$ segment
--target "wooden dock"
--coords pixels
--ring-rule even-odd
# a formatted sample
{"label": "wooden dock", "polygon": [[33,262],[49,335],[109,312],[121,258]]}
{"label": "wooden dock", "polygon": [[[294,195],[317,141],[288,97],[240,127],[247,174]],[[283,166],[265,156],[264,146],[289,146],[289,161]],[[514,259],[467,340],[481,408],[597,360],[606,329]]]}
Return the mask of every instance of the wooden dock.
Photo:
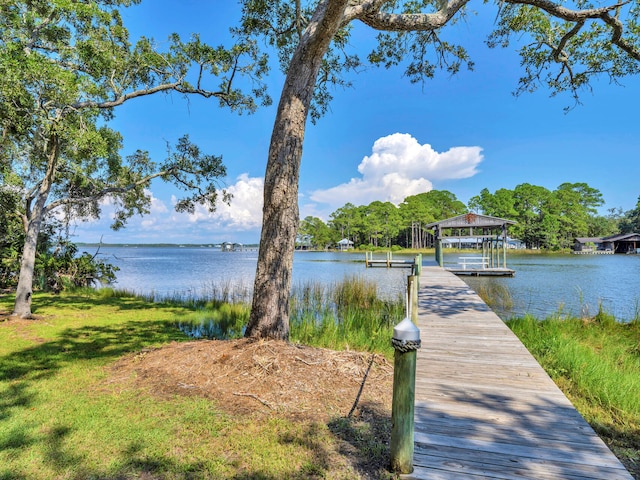
{"label": "wooden dock", "polygon": [[460,276],[503,276],[513,277],[515,274],[515,270],[501,267],[497,268],[454,268],[446,268],[447,271]]}
{"label": "wooden dock", "polygon": [[631,480],[631,476],[511,331],[462,280],[439,266],[424,266],[420,280],[418,325],[421,331],[422,347],[417,353],[414,472],[400,478],[439,480],[462,479],[578,479]]}

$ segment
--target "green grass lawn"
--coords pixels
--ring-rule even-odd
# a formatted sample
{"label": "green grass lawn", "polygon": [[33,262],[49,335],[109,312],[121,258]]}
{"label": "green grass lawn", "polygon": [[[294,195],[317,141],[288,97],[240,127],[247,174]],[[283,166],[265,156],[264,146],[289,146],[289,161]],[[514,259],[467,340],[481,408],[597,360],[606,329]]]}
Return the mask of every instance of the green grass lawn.
{"label": "green grass lawn", "polygon": [[[214,479],[359,478],[358,466],[339,451],[347,434],[354,443],[353,458],[371,453],[372,445],[384,445],[384,441],[373,438],[372,425],[349,419],[338,419],[328,424],[271,417],[240,416],[227,413],[211,400],[194,396],[161,397],[111,381],[111,366],[124,355],[171,342],[189,340],[176,326],[176,322],[197,319],[201,313],[196,308],[169,304],[155,304],[136,297],[86,293],[56,295],[36,294],[34,300],[35,321],[20,320],[0,323],[0,480],[157,478],[164,479],[210,478]],[[10,312],[12,298],[5,296],[0,301],[0,311]]]}

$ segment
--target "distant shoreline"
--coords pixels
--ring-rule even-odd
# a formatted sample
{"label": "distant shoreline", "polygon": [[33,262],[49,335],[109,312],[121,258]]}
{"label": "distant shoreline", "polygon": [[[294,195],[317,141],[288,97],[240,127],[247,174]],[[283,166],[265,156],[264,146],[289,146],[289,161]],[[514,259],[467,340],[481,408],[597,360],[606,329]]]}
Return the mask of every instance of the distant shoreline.
{"label": "distant shoreline", "polygon": [[[203,244],[175,243],[93,243],[77,242],[76,245],[80,247],[162,247],[166,248],[170,247],[183,248],[192,248],[196,247],[209,248],[220,248],[222,244],[212,243]],[[258,244],[243,244],[244,247],[258,248]]]}

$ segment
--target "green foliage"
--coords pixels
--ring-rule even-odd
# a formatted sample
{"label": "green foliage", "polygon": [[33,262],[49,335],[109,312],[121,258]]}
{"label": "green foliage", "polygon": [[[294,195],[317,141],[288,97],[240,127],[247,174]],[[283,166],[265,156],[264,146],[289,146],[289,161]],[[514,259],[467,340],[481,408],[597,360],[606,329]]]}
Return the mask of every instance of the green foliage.
{"label": "green foliage", "polygon": [[214,302],[209,302],[192,314],[180,319],[177,324],[179,329],[188,336],[192,338],[227,339],[242,337],[249,317],[249,308],[247,304],[234,304]]}
{"label": "green foliage", "polygon": [[77,255],[78,250],[76,245],[67,241],[60,241],[52,250],[43,252],[36,256],[35,272],[36,284],[41,290],[57,292],[67,289],[94,287],[98,284],[106,285],[115,281],[118,268],[97,257],[97,254],[92,255],[86,252]]}
{"label": "green foliage", "polygon": [[[372,351],[392,356],[393,352],[390,342],[394,327],[404,316],[404,301],[402,297],[387,299],[379,298],[376,284],[358,277],[348,277],[329,286],[314,282],[308,282],[294,286],[290,299],[290,313],[291,341],[339,350],[348,349]],[[208,300],[148,299],[162,305],[191,306],[195,311],[180,317],[176,324],[181,331],[193,338],[225,339],[242,337],[249,317],[249,306],[246,298],[223,303],[220,298],[212,297]],[[108,299],[123,295],[108,289],[101,289],[106,291]],[[222,289],[211,289],[213,295]]]}
{"label": "green foliage", "polygon": [[[615,209],[611,209],[607,217],[599,215],[597,210],[604,202],[600,191],[584,183],[563,183],[555,190],[551,191],[543,187],[524,183],[516,186],[513,190],[502,188],[492,193],[486,188],[468,201],[469,210],[492,216],[517,221],[516,225],[510,227],[509,235],[525,242],[528,248],[556,250],[571,248],[575,237],[604,236],[640,230],[640,226],[637,222],[639,207],[623,215]],[[301,221],[299,235],[309,237],[316,248],[328,245],[340,238],[348,238],[355,242],[355,247],[364,250],[409,248],[422,249],[432,246],[431,233],[424,229],[424,225],[465,213],[467,208],[449,191],[432,190],[421,194],[409,196],[397,207],[388,202],[375,201],[368,205],[358,206],[348,203],[331,214],[327,226],[318,218],[308,217]]]}
{"label": "green foliage", "polygon": [[[423,227],[427,224],[461,214],[466,212],[465,205],[456,198],[455,194],[447,191],[431,190],[431,191],[407,197],[400,205],[400,211],[403,221],[405,237],[402,242],[404,246],[415,249],[421,249],[429,247],[433,244],[431,237]],[[407,240],[408,236],[411,240]]]}
{"label": "green foliage", "polygon": [[575,237],[604,236],[617,233],[617,219],[613,214],[608,218],[597,215],[597,210],[604,202],[600,191],[584,183],[563,183],[553,192],[545,188],[524,183],[516,186],[514,190],[500,189],[493,194],[484,188],[478,196],[472,197],[469,202],[470,209],[486,214],[516,221],[518,223],[510,228],[511,235],[525,242],[528,248],[541,248],[554,250],[571,248]]}
{"label": "green foliage", "polygon": [[291,339],[301,343],[340,350],[345,349],[365,350],[379,352],[391,357],[393,352],[390,342],[393,332],[393,326],[404,318],[404,300],[402,296],[394,299],[382,299],[378,297],[376,285],[359,277],[348,277],[328,288],[316,283],[309,283],[294,287],[290,304]]}
{"label": "green foliage", "polygon": [[[117,268],[97,256],[97,252],[92,255],[86,252],[79,254],[77,246],[67,240],[62,239],[57,235],[61,228],[56,222],[45,225],[40,234],[34,267],[34,287],[39,290],[57,292],[67,289],[72,289],[84,287],[93,287],[99,284],[108,284],[115,281]],[[5,241],[0,244],[0,288],[15,288],[18,281],[20,268],[21,250],[24,240],[24,231],[17,228],[14,237],[5,237]]]}
{"label": "green foliage", "polygon": [[[425,248],[427,233],[423,228],[425,224],[452,216],[464,213],[466,209],[463,203],[459,201],[453,193],[446,191],[434,190],[408,197],[397,207],[390,202],[374,201],[367,205],[358,206],[348,203],[333,212],[328,223],[332,240],[346,238],[354,242],[356,248],[374,250],[381,248],[388,249],[396,249],[400,246],[412,248]],[[301,233],[312,234],[307,221],[312,219],[306,219],[302,221]]]}
{"label": "green foliage", "polygon": [[306,216],[300,223],[298,232],[297,243],[298,246],[311,247],[318,250],[324,250],[339,241],[337,233],[329,228],[320,218],[310,216]]}
{"label": "green foliage", "polygon": [[[524,35],[528,40],[517,44],[522,45],[519,51],[525,71],[519,82],[517,93],[534,91],[540,86],[549,88],[553,94],[568,92],[578,104],[580,91],[589,91],[591,79],[604,72],[612,80],[640,72],[638,49],[640,45],[638,34],[638,9],[634,2],[623,7],[615,5],[595,11],[590,15],[585,13],[568,16],[561,12],[560,7],[542,8],[536,3],[509,1],[501,6],[495,28],[488,41],[490,47],[509,46],[512,38],[521,39]],[[579,2],[575,7],[587,9],[593,5]]]}
{"label": "green foliage", "polygon": [[640,232],[640,195],[635,208],[626,212],[623,217],[620,221],[620,229],[621,233],[629,233]]}
{"label": "green foliage", "polygon": [[502,283],[494,281],[490,281],[479,284],[476,294],[493,310],[507,315],[513,308],[513,299],[508,286]]}
{"label": "green foliage", "polygon": [[[196,34],[187,42],[174,33],[169,37],[167,51],[158,51],[153,39],[142,37],[132,44],[120,10],[139,2],[130,0],[74,2],[56,0],[51,2],[12,1],[0,3],[0,174],[12,182],[0,184],[0,195],[17,194],[24,209],[19,213],[25,229],[24,266],[20,274],[15,312],[29,317],[35,245],[42,222],[53,211],[61,212],[66,218],[98,218],[101,212],[101,200],[109,196],[115,209],[112,228],[121,229],[132,215],[148,213],[151,199],[148,189],[152,179],[159,177],[176,185],[188,194],[175,204],[179,211],[193,211],[195,204],[205,204],[211,212],[216,206],[218,179],[226,173],[220,157],[204,154],[184,135],[162,165],[152,162],[147,153],[139,150],[125,159],[121,159],[122,135],[107,126],[118,106],[144,96],[170,92],[218,99],[220,105],[239,112],[256,110],[258,102],[271,103],[260,80],[267,71],[266,57],[258,52],[255,42],[244,37],[228,48],[205,45]],[[48,270],[52,259],[40,259]],[[223,201],[230,197],[223,191]]]}

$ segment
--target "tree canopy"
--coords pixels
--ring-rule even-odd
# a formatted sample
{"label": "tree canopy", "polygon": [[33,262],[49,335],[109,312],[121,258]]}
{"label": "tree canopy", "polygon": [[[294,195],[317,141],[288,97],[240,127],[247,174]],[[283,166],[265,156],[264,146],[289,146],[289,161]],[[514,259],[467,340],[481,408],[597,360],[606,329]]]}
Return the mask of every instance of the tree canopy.
{"label": "tree canopy", "polygon": [[91,218],[100,215],[100,201],[108,196],[116,207],[113,228],[121,228],[131,215],[146,212],[151,199],[147,189],[153,177],[170,181],[188,192],[177,204],[178,209],[190,211],[197,202],[214,209],[217,196],[216,180],[225,173],[220,157],[204,154],[185,135],[163,163],[154,163],[143,149],[124,159],[121,157],[122,135],[108,126],[118,106],[144,96],[171,92],[217,99],[219,105],[237,111],[253,111],[260,102],[270,102],[259,79],[266,71],[266,59],[258,51],[254,42],[242,37],[231,47],[205,45],[196,34],[188,42],[173,34],[165,51],[158,51],[153,39],[144,37],[132,43],[119,10],[139,2],[135,0],[97,0],[82,2],[29,0],[0,3],[0,152],[4,190],[19,193],[21,207],[12,211],[22,219],[26,235],[14,313],[24,317],[30,316],[33,265],[39,233],[44,219],[55,212],[66,217]]}
{"label": "tree canopy", "polygon": [[463,214],[469,211],[515,221],[509,230],[510,236],[522,240],[528,248],[556,250],[572,248],[575,237],[600,237],[639,230],[637,208],[623,214],[613,212],[603,217],[596,208],[604,203],[601,192],[585,183],[564,183],[551,191],[544,187],[528,184],[517,185],[513,190],[502,188],[492,193],[486,188],[470,199],[467,206],[456,198],[455,194],[445,190],[435,190],[407,197],[397,206],[387,202],[374,201],[368,205],[357,206],[348,203],[334,211],[329,217],[327,224],[317,217],[308,217],[302,220],[299,233],[307,239],[307,246],[322,249],[334,246],[339,239],[346,238],[352,241],[356,248],[382,248],[399,247],[417,249],[434,247],[434,239],[431,229],[424,228],[428,224]]}
{"label": "tree canopy", "polygon": [[470,209],[485,214],[512,220],[519,222],[510,228],[511,235],[521,240],[530,248],[562,249],[572,247],[575,237],[585,237],[604,236],[616,233],[618,226],[616,222],[612,222],[598,214],[597,208],[604,203],[601,192],[585,183],[564,183],[558,186],[556,190],[551,191],[543,187],[525,183],[517,186],[512,190],[499,189],[493,195],[486,189],[482,190],[479,195],[472,197],[469,202]]}

